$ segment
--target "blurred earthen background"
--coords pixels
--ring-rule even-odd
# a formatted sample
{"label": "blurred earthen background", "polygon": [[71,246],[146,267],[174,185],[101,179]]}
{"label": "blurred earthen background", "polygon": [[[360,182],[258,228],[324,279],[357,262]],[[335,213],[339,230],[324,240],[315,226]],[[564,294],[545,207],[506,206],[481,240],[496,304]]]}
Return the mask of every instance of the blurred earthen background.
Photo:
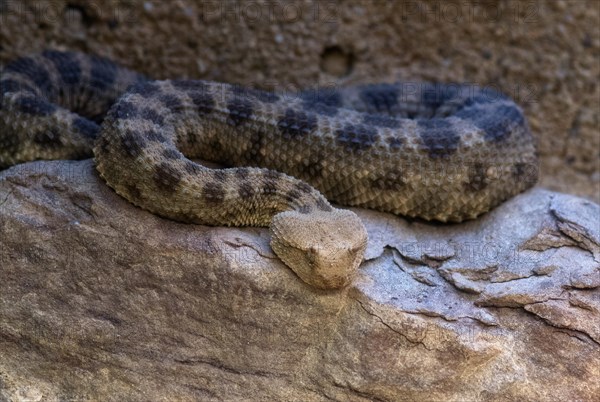
{"label": "blurred earthen background", "polygon": [[511,95],[523,106],[539,145],[542,164],[541,186],[578,195],[600,202],[599,76],[600,72],[600,2],[593,0],[545,0],[407,1],[198,1],[186,0],[156,1],[0,0],[0,65],[20,56],[48,48],[78,50],[106,56],[155,78],[197,78],[223,81],[276,90],[292,90],[320,85],[348,85],[356,83],[403,81],[411,82],[430,81],[465,82],[496,87]]}

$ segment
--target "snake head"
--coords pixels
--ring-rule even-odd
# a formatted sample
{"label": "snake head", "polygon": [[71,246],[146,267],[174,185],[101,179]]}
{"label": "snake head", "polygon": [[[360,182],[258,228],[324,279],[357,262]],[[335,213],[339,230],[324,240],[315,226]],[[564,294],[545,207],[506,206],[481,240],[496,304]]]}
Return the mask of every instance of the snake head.
{"label": "snake head", "polygon": [[270,228],[271,236],[271,247],[280,259],[298,275],[304,282],[315,287],[323,289],[340,289],[350,284],[356,275],[359,266],[363,259],[367,243],[367,233],[364,226],[356,214],[347,210],[335,209],[329,212],[320,211],[303,214],[297,211],[286,211],[275,215],[272,219]]}

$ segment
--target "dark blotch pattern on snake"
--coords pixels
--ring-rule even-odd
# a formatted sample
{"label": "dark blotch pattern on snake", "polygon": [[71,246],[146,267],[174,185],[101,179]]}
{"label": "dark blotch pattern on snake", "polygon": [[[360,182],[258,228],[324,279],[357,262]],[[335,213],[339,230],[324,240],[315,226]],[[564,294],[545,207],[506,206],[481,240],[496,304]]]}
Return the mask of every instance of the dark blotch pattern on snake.
{"label": "dark blotch pattern on snake", "polygon": [[[350,283],[363,257],[367,239],[366,230],[354,212],[331,207],[329,201],[431,220],[458,222],[474,218],[533,185],[537,178],[537,158],[534,143],[521,109],[507,97],[495,91],[465,86],[433,84],[378,84],[339,89],[310,90],[297,94],[278,94],[216,82],[184,80],[153,81],[102,58],[71,52],[48,51],[14,61],[5,67],[0,78],[0,168],[35,159],[79,159],[94,156],[100,175],[116,192],[134,204],[166,218],[207,225],[270,226],[272,247],[279,257],[307,283],[322,288],[340,288]],[[192,161],[194,157],[242,168],[210,169]]]}

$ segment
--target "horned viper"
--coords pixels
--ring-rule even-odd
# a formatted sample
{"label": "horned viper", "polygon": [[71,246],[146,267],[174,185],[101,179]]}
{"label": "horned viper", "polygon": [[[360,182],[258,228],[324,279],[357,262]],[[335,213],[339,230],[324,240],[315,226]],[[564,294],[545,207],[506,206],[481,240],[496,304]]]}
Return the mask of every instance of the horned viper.
{"label": "horned viper", "polygon": [[[304,281],[319,288],[342,288],[351,282],[363,257],[368,235],[359,218],[353,212],[332,207],[328,199],[344,205],[364,207],[427,220],[454,222],[474,218],[534,184],[537,179],[537,156],[534,143],[521,109],[510,98],[498,92],[464,85],[420,84],[375,84],[332,90],[312,90],[291,94],[269,92],[216,82],[188,80],[153,81],[103,58],[77,53],[50,50],[8,63],[0,78],[0,168],[35,159],[81,159],[93,155],[101,177],[119,194],[137,206],[169,219],[207,225],[270,226],[272,250]],[[238,168],[210,169],[195,162],[194,157]]]}

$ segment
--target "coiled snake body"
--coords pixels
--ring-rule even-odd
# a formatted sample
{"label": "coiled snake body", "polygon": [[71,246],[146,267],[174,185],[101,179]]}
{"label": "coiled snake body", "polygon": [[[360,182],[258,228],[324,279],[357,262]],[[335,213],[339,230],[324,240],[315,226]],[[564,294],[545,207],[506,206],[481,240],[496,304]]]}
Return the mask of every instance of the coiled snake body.
{"label": "coiled snake body", "polygon": [[[530,186],[537,180],[537,158],[534,143],[521,109],[499,92],[464,86],[432,84],[377,84],[334,90],[311,90],[295,94],[279,94],[214,82],[183,80],[151,81],[106,59],[73,52],[47,51],[9,63],[0,76],[0,168],[35,159],[80,159],[94,155],[98,171],[110,187],[132,203],[161,216],[180,221],[211,225],[270,226],[272,250],[307,283],[322,288],[340,288],[350,283],[364,255],[367,239],[365,227],[352,211],[333,208],[325,197],[340,204],[364,207],[422,219],[457,222],[476,217]],[[210,169],[192,161],[190,157],[211,161],[238,168]]]}

